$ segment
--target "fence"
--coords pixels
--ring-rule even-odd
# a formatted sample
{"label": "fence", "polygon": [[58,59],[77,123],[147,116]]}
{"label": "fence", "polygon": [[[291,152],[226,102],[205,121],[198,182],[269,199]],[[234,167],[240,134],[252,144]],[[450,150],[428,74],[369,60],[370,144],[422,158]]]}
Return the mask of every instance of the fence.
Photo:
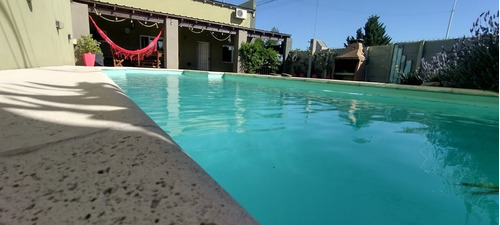
{"label": "fence", "polygon": [[[405,42],[382,46],[375,46],[365,47],[364,51],[366,63],[365,77],[365,81],[387,83],[400,83],[400,73],[408,73],[417,71],[420,66],[422,58],[429,61],[435,54],[444,50],[449,51],[459,39],[446,39],[444,40],[423,41],[411,42]],[[296,51],[295,53],[292,51],[289,56],[296,56],[296,58],[289,57],[284,64],[284,72],[292,74],[301,74],[307,72],[307,62],[310,54],[305,51]],[[313,64],[313,72],[324,74],[318,77],[333,77],[328,74],[331,70],[322,71],[318,57],[314,57]],[[343,49],[331,49],[334,55],[342,54]]]}
{"label": "fence", "polygon": [[457,41],[457,39],[447,39],[443,40],[424,41],[399,43],[383,46],[373,46],[365,48],[365,53],[367,60],[366,76],[366,81],[388,83],[400,83],[400,78],[399,74],[403,73],[406,74],[418,71],[422,59],[429,60],[437,53],[444,50],[448,52]]}

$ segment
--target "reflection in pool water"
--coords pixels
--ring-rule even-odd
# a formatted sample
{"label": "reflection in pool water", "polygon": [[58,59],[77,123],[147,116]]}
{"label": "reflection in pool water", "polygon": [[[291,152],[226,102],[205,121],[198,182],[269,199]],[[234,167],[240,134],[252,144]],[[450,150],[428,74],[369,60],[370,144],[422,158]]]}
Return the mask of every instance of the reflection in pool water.
{"label": "reflection in pool water", "polygon": [[227,76],[221,79],[212,79],[184,71],[183,75],[151,75],[134,73],[109,75],[135,102],[169,134],[210,174],[262,224],[498,224],[498,190],[487,185],[498,185],[498,98],[462,96],[354,86]]}

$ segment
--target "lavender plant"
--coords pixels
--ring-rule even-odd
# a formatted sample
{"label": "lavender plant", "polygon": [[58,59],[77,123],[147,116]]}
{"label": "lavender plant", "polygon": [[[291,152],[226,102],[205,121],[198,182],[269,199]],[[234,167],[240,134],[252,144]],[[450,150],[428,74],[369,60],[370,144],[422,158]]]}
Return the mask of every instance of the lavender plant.
{"label": "lavender plant", "polygon": [[442,51],[433,56],[430,61],[422,60],[420,71],[420,77],[425,81],[439,81],[444,86],[490,90],[498,92],[499,88],[498,84],[499,82],[499,23],[498,24],[499,13],[492,14],[488,11],[480,15],[478,19],[474,22],[471,31],[472,37],[468,38],[465,37],[460,39],[455,43],[450,51]]}

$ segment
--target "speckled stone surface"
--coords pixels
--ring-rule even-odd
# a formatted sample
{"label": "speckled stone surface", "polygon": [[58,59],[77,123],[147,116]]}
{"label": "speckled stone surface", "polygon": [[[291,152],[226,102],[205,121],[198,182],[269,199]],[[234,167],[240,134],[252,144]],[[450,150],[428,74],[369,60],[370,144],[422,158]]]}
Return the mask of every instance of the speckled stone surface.
{"label": "speckled stone surface", "polygon": [[98,68],[72,67],[58,67],[0,71],[0,224],[203,224],[207,225],[240,224],[259,224],[250,215],[187,155],[108,78]]}

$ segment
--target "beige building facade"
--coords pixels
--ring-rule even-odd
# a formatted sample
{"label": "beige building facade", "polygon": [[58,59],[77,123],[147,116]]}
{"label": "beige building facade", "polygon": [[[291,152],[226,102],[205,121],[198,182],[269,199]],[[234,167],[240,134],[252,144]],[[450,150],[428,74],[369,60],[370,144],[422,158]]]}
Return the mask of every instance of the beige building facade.
{"label": "beige building facade", "polygon": [[60,65],[75,65],[72,35],[71,1],[53,0],[34,1],[30,0],[20,1],[0,0],[0,69],[10,69],[27,68]]}
{"label": "beige building facade", "polygon": [[[255,14],[256,0],[250,0],[240,5],[234,5],[225,3],[221,1],[193,0],[164,0],[160,1],[156,0],[145,0],[141,1],[133,0],[108,0],[100,2],[105,2],[113,4],[126,6],[146,10],[160,12],[167,14],[200,19],[201,20],[211,21],[249,28],[255,28]],[[244,15],[239,18],[235,16],[236,8],[245,10]]]}

